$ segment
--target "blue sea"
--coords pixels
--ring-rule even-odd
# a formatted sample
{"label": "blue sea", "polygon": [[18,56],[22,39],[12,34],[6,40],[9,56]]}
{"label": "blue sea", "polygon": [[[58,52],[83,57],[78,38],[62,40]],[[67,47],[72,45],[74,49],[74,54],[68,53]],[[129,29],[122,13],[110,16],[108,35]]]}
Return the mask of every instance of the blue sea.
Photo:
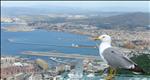
{"label": "blue sea", "polygon": [[[76,48],[71,46],[74,45],[78,45],[91,46],[95,46],[97,42],[92,41],[88,39],[89,36],[82,35],[70,33],[64,32],[51,31],[41,30],[37,30],[29,32],[9,32],[1,29],[1,55],[4,56],[18,56],[32,58],[30,59],[34,60],[38,58],[41,58],[49,62],[51,66],[56,64],[54,62],[50,60],[49,61],[49,57],[31,56],[27,56],[22,54],[22,52],[27,51],[35,51],[46,52],[50,51],[55,52],[59,52],[69,54],[73,54],[90,55],[95,55],[95,56],[99,55],[98,50],[97,48]],[[14,26],[17,24],[13,23],[1,23],[1,27],[7,27]],[[74,59],[69,59],[69,61],[73,60]]]}
{"label": "blue sea", "polygon": [[[49,31],[43,30],[37,30],[29,32],[11,32],[5,31],[1,29],[1,54],[4,55],[19,55],[22,53],[20,52],[29,51],[42,51],[46,52],[49,51],[53,51],[60,52],[68,54],[74,54],[91,55],[99,55],[98,53],[98,49],[94,48],[76,48],[70,46],[74,45],[78,45],[95,46],[97,42],[91,41],[87,38],[90,36],[78,35],[80,34],[75,34],[64,32]],[[7,24],[8,23],[2,23],[1,26],[8,27],[15,24],[12,23],[11,25],[11,23]]]}

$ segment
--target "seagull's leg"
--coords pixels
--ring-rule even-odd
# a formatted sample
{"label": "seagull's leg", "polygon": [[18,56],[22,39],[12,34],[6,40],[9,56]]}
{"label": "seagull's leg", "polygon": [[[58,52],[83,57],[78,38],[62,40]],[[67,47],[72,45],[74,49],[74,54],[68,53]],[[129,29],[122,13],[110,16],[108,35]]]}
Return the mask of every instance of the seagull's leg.
{"label": "seagull's leg", "polygon": [[112,80],[112,79],[116,74],[116,70],[117,69],[113,68],[110,67],[109,79],[107,80]]}
{"label": "seagull's leg", "polygon": [[109,75],[111,79],[113,76],[114,69],[112,68],[110,68],[110,74]]}
{"label": "seagull's leg", "polygon": [[117,71],[114,67],[114,70],[113,75],[115,76]]}
{"label": "seagull's leg", "polygon": [[114,68],[112,68],[112,72],[111,76],[114,77],[116,74],[116,69]]}
{"label": "seagull's leg", "polygon": [[110,66],[109,71],[109,72],[105,79],[106,80],[112,80],[113,76],[113,70]]}
{"label": "seagull's leg", "polygon": [[113,72],[113,76],[112,76],[115,80],[115,76],[117,71],[114,67]]}

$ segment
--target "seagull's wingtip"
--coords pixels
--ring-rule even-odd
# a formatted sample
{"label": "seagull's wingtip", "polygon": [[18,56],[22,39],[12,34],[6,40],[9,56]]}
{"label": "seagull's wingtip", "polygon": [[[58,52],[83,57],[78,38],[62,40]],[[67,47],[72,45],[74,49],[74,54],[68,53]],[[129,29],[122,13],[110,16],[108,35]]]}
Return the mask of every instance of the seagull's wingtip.
{"label": "seagull's wingtip", "polygon": [[146,73],[142,68],[136,65],[135,66],[134,68],[130,68],[129,70],[135,72],[139,72],[144,74],[145,73]]}

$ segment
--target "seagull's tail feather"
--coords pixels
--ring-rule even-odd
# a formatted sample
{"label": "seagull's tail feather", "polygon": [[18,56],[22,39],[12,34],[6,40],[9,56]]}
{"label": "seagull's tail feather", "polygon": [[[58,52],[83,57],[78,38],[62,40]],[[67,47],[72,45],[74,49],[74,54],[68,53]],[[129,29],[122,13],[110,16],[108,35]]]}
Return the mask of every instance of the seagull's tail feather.
{"label": "seagull's tail feather", "polygon": [[129,70],[135,72],[141,73],[145,73],[145,71],[140,67],[136,65],[135,66],[134,68],[130,68]]}

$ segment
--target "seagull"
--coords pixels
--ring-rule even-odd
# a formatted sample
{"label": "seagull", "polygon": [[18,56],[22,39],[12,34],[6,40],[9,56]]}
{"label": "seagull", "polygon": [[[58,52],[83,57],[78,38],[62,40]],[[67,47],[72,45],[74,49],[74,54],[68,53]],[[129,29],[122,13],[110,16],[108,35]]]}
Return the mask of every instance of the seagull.
{"label": "seagull", "polygon": [[140,72],[144,73],[144,70],[141,68],[134,62],[129,58],[128,57],[123,55],[124,54],[123,51],[122,51],[117,48],[113,48],[115,47],[111,46],[111,37],[108,35],[103,35],[99,36],[93,39],[96,40],[101,40],[101,43],[99,47],[99,53],[103,61],[109,65],[112,69],[122,68],[123,69],[129,70],[135,72]]}

